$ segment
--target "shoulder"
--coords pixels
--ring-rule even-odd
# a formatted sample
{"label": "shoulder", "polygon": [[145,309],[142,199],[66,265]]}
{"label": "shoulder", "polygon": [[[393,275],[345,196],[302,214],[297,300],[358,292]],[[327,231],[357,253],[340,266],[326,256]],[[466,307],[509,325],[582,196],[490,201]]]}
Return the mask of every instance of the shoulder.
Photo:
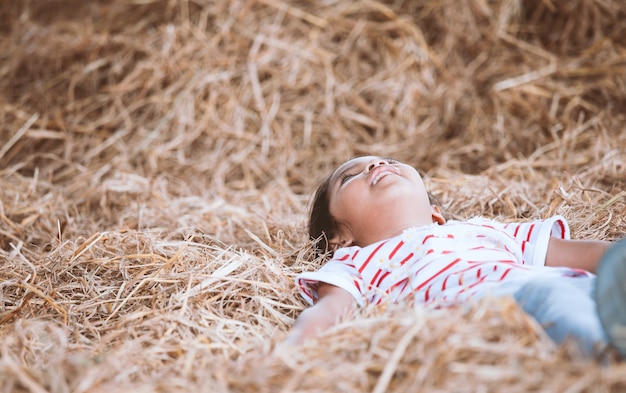
{"label": "shoulder", "polygon": [[358,255],[363,248],[358,246],[351,246],[347,247],[343,247],[339,248],[333,253],[332,257],[329,262],[336,261],[343,261],[347,259],[352,258],[356,255]]}

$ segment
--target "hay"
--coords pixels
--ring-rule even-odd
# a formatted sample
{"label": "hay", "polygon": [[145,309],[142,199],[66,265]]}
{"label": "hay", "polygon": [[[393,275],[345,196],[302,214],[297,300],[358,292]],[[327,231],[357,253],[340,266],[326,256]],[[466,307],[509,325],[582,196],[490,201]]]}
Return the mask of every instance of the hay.
{"label": "hay", "polygon": [[542,218],[557,213],[566,216],[576,238],[619,239],[626,233],[626,76],[626,5],[619,0],[379,1],[205,1],[201,0],[81,1],[44,0],[1,3],[0,16],[0,390],[16,392],[193,391],[239,392],[314,391],[623,391],[626,387],[626,365],[614,362],[604,365],[580,357],[571,345],[556,347],[513,303],[486,300],[466,309],[426,312],[403,306],[361,310],[319,339],[296,349],[281,346],[282,338],[305,305],[292,284],[296,273],[317,268],[304,235],[305,212],[316,185],[334,166],[353,155],[368,153],[394,156],[423,170],[427,184],[449,214],[463,218],[479,214],[506,220]]}

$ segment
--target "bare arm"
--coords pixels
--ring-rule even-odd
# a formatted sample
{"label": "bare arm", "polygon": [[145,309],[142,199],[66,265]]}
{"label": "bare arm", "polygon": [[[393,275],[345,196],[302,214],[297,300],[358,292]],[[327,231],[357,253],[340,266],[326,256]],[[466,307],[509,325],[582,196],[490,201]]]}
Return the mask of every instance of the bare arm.
{"label": "bare arm", "polygon": [[550,237],[546,258],[546,266],[559,266],[568,267],[586,270],[590,272],[595,273],[598,264],[606,251],[612,243],[608,241],[592,240],[568,240]]}
{"label": "bare arm", "polygon": [[296,320],[286,340],[290,344],[300,344],[306,340],[315,337],[336,324],[341,316],[346,314],[355,307],[356,302],[352,296],[345,290],[329,284],[320,283],[318,287],[318,300],[315,305],[303,311]]}

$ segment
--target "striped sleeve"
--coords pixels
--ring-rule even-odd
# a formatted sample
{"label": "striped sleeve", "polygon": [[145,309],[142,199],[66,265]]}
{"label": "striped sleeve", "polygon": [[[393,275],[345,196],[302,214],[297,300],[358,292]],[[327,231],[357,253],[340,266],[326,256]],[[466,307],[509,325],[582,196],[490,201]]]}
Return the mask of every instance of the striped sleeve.
{"label": "striped sleeve", "polygon": [[317,287],[320,282],[333,285],[348,291],[354,298],[359,305],[363,306],[365,303],[365,298],[363,292],[363,279],[357,268],[352,264],[350,259],[346,258],[347,254],[343,256],[338,254],[344,249],[340,249],[335,254],[333,258],[325,264],[316,272],[308,272],[302,273],[296,277],[296,285],[300,293],[310,305],[314,304],[318,299]]}
{"label": "striped sleeve", "polygon": [[508,233],[514,237],[517,242],[521,245],[524,264],[541,266],[545,265],[546,256],[550,237],[555,237],[563,239],[570,239],[570,229],[564,217],[558,215],[547,219],[521,223],[508,224],[504,227]]}

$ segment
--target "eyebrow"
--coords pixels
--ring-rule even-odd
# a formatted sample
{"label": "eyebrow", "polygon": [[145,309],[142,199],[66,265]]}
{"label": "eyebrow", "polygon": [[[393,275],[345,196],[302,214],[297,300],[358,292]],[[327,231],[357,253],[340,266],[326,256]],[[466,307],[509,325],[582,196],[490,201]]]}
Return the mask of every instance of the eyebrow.
{"label": "eyebrow", "polygon": [[340,172],[336,172],[331,175],[330,184],[331,182],[331,187],[333,187],[334,188],[339,179],[347,172],[352,168],[352,165],[344,169]]}
{"label": "eyebrow", "polygon": [[[331,183],[333,183],[344,174],[352,169],[357,165],[358,165],[358,162],[353,162],[353,163],[349,165],[340,172],[334,172],[331,176]],[[400,161],[392,157],[386,156],[372,156],[370,157],[374,157],[388,161],[400,162]],[[353,160],[364,157],[366,156],[358,156],[352,158],[346,162],[355,161]],[[340,167],[336,169],[342,168]]]}
{"label": "eyebrow", "polygon": [[338,172],[336,173],[337,177],[339,177],[347,172],[351,170],[355,167],[355,163],[353,163],[349,165],[340,172]]}
{"label": "eyebrow", "polygon": [[[389,156],[371,156],[374,157],[387,161],[387,162],[392,161],[396,163],[400,163],[401,162],[397,159]],[[336,175],[339,176],[345,173],[351,169],[356,165],[357,165],[357,162],[353,162],[353,163],[340,172],[335,172],[331,177]],[[355,157],[346,162],[349,162],[362,157]]]}
{"label": "eyebrow", "polygon": [[354,169],[355,166],[359,165],[359,163],[358,161],[354,161],[353,162],[354,158],[351,163],[344,168],[341,172],[337,172],[337,173],[338,176],[342,175],[351,170]]}
{"label": "eyebrow", "polygon": [[341,166],[333,173],[331,175],[330,180],[330,184],[329,184],[331,188],[336,188],[336,184],[338,179],[342,177],[345,173],[353,169],[356,163],[352,163],[342,170],[340,172],[338,171],[341,167]]}

